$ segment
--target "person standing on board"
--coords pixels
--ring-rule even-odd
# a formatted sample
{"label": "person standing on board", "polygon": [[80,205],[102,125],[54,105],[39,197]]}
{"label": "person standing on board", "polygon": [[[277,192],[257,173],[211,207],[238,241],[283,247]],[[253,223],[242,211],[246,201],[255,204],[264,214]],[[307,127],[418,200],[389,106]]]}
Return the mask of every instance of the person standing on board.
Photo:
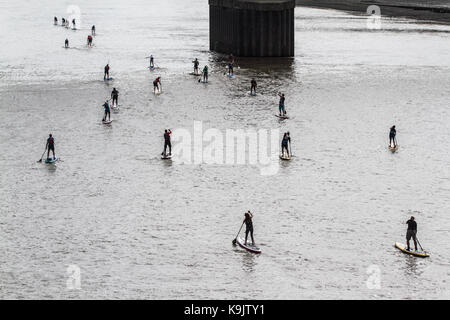
{"label": "person standing on board", "polygon": [[162,90],[161,77],[156,78],[153,82],[154,88],[154,93],[156,94],[157,92],[161,92]]}
{"label": "person standing on board", "polygon": [[164,139],[165,141],[164,146],[164,150],[162,154],[163,156],[167,156],[167,155],[166,151],[168,146],[169,150],[169,157],[171,154],[171,136],[170,138],[171,133],[172,133],[170,129],[166,129],[164,135]]}
{"label": "person standing on board", "polygon": [[65,26],[65,18],[62,18],[61,22],[62,20],[62,26]]}
{"label": "person standing on board", "polygon": [[58,23],[58,19],[55,15],[54,20],[54,25],[57,25]]}
{"label": "person standing on board", "polygon": [[95,25],[94,24],[91,28],[91,35],[94,36],[96,35]]}
{"label": "person standing on board", "polygon": [[245,241],[244,244],[247,245],[248,234],[250,233],[252,241],[252,245],[256,245],[255,244],[253,233],[253,225],[252,221],[253,215],[250,211],[250,210],[244,214],[245,218],[244,217],[244,222],[246,225],[245,237]]}
{"label": "person standing on board", "polygon": [[150,63],[149,67],[152,68],[154,68],[154,58],[151,54],[149,58],[150,58]]}
{"label": "person standing on board", "polygon": [[255,79],[252,79],[251,82],[251,89],[250,93],[256,95],[256,91],[257,83]]}
{"label": "person standing on board", "polygon": [[232,53],[231,53],[229,57],[230,63],[233,64],[234,64],[235,60],[235,59]]}
{"label": "person standing on board", "polygon": [[289,149],[289,145],[291,141],[290,137],[289,132],[285,132],[282,141],[282,156],[285,156],[286,153],[288,158],[289,157],[290,157]]}
{"label": "person standing on board", "polygon": [[234,72],[233,74],[233,65],[234,64],[230,63],[228,65],[228,74],[229,76],[233,76]]}
{"label": "person standing on board", "polygon": [[116,91],[116,88],[113,88],[112,92],[111,93],[112,105],[113,107],[115,105],[117,108],[118,104],[118,97],[119,93],[117,89]]}
{"label": "person standing on board", "polygon": [[394,148],[397,147],[396,136],[396,130],[395,125],[390,128],[389,137],[389,146]]}
{"label": "person standing on board", "polygon": [[194,62],[193,60],[194,66],[194,74],[197,75],[199,74],[199,69],[198,71],[199,63],[199,62],[197,58],[195,58]]}
{"label": "person standing on board", "polygon": [[415,219],[412,215],[410,219],[405,223],[408,224],[407,232],[406,234],[407,246],[407,250],[410,251],[410,242],[411,238],[412,238],[414,242],[415,250],[416,252],[418,250],[417,245],[417,241],[416,237],[417,231],[417,222],[416,224]]}
{"label": "person standing on board", "polygon": [[280,116],[284,116],[286,115],[285,104],[285,95],[280,93],[278,93],[279,98],[280,96],[279,105],[279,114]]}
{"label": "person standing on board", "polygon": [[87,39],[87,43],[88,47],[92,47],[92,41],[93,39],[91,35],[88,35]]}
{"label": "person standing on board", "polygon": [[65,42],[65,48],[69,48],[69,41],[66,37]]}
{"label": "person standing on board", "polygon": [[50,151],[52,151],[53,157],[55,160],[55,144],[54,139],[52,135],[53,134],[49,134],[49,138],[47,139],[46,146],[47,151],[48,149],[47,155],[47,159],[50,159]]}
{"label": "person standing on board", "polygon": [[72,28],[75,29],[76,29],[76,22],[74,18],[72,21]]}
{"label": "person standing on board", "polygon": [[104,68],[104,80],[106,80],[110,78],[109,72],[110,68],[108,63]]}
{"label": "person standing on board", "polygon": [[[203,76],[203,82],[206,82],[204,83],[208,82],[208,67],[206,64],[205,67],[204,67],[202,72]],[[200,83],[200,80],[199,81]]]}
{"label": "person standing on board", "polygon": [[107,115],[108,117],[109,122],[110,120],[110,107],[108,101],[106,101],[103,105],[103,106],[105,110],[104,116],[102,120],[102,121],[106,121]]}

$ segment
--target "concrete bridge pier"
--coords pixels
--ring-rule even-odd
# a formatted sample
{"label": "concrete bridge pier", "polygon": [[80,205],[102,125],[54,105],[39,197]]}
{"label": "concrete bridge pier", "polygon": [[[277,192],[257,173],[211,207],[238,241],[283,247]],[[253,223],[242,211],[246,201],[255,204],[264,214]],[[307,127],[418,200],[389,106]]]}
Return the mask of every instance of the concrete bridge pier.
{"label": "concrete bridge pier", "polygon": [[295,0],[209,0],[210,12],[210,50],[222,53],[228,54],[232,53],[236,56],[247,57],[290,57],[294,56],[294,18]]}

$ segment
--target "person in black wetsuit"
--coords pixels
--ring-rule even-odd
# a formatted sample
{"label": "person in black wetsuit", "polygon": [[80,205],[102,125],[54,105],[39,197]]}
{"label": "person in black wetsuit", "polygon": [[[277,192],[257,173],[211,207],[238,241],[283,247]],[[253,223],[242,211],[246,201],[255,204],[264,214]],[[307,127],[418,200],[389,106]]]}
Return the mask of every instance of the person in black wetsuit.
{"label": "person in black wetsuit", "polygon": [[412,215],[410,219],[405,223],[408,224],[407,232],[406,234],[407,246],[407,250],[410,251],[410,239],[412,238],[414,242],[415,249],[416,251],[418,250],[417,245],[417,241],[416,237],[417,231],[417,222],[416,224],[415,219]]}
{"label": "person in black wetsuit", "polygon": [[104,116],[102,120],[102,121],[106,121],[106,117],[108,116],[108,120],[110,120],[110,107],[108,101],[106,101],[103,105],[103,106],[105,110]]}
{"label": "person in black wetsuit", "polygon": [[50,159],[50,152],[51,150],[53,154],[53,158],[57,158],[55,156],[55,144],[54,139],[52,135],[53,134],[49,134],[49,138],[47,139],[46,146],[47,151],[48,149],[47,155],[47,159]]}
{"label": "person in black wetsuit", "polygon": [[76,21],[74,18],[72,21],[72,25],[73,29],[76,29]]}
{"label": "person in black wetsuit", "polygon": [[256,90],[257,84],[255,79],[252,79],[251,82],[251,92],[249,93],[254,94],[256,95]]}
{"label": "person in black wetsuit", "polygon": [[194,66],[194,74],[197,75],[199,74],[199,68],[198,70],[199,64],[199,62],[197,58],[195,58],[194,62],[193,60]]}
{"label": "person in black wetsuit", "polygon": [[62,20],[62,26],[65,26],[66,22],[65,18],[62,18],[61,22]]}
{"label": "person in black wetsuit", "polygon": [[252,245],[256,245],[255,244],[253,233],[253,225],[252,221],[253,215],[250,211],[250,210],[244,214],[245,218],[244,219],[244,223],[246,224],[245,239],[245,243],[244,241],[245,246],[247,244],[248,234],[250,233],[252,241]]}
{"label": "person in black wetsuit", "polygon": [[96,31],[95,26],[94,24],[91,28],[91,35],[94,36],[96,35]]}
{"label": "person in black wetsuit", "polygon": [[113,107],[115,105],[117,108],[118,104],[118,97],[119,93],[117,89],[116,91],[116,88],[113,88],[112,92],[111,93],[112,105]]}
{"label": "person in black wetsuit", "polygon": [[57,25],[58,23],[58,19],[55,15],[54,20],[54,25]]}
{"label": "person in black wetsuit", "polygon": [[110,68],[108,63],[104,68],[104,80],[109,79],[110,77],[109,72]]}
{"label": "person in black wetsuit", "polygon": [[289,153],[288,143],[289,145],[291,141],[289,132],[285,132],[282,141],[282,155],[285,156],[285,150],[286,152],[288,157],[290,157],[290,151]]}
{"label": "person in black wetsuit", "polygon": [[69,41],[66,37],[65,42],[65,48],[69,48]]}
{"label": "person in black wetsuit", "polygon": [[389,146],[391,146],[395,148],[397,146],[396,135],[396,130],[395,125],[390,128],[389,137]]}
{"label": "person in black wetsuit", "polygon": [[167,146],[169,149],[169,153],[168,155],[171,155],[171,139],[170,134],[172,133],[170,129],[166,129],[164,135],[164,139],[165,141],[164,146],[164,150],[162,154],[160,155],[167,156],[166,149],[167,151]]}
{"label": "person in black wetsuit", "polygon": [[234,74],[233,71],[233,63],[229,63],[228,66],[228,75],[232,76]]}

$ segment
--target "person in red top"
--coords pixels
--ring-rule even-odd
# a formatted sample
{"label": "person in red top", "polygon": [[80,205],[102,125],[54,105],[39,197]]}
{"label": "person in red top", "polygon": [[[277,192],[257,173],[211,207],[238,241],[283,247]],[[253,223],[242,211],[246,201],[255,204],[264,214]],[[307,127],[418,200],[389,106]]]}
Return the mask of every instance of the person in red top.
{"label": "person in red top", "polygon": [[87,40],[87,45],[90,47],[92,47],[92,36],[90,35],[88,35]]}
{"label": "person in red top", "polygon": [[154,88],[154,93],[156,93],[156,91],[161,92],[162,90],[161,77],[156,78],[153,82]]}

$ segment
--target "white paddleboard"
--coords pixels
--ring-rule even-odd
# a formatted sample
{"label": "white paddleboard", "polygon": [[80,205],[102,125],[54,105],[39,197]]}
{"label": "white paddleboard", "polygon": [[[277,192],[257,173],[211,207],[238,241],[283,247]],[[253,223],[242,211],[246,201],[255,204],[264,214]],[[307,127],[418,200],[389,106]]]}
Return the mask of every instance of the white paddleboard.
{"label": "white paddleboard", "polygon": [[389,145],[388,147],[390,151],[394,153],[395,152],[398,150],[399,146],[400,145],[396,145],[394,148],[392,145]]}
{"label": "white paddleboard", "polygon": [[168,160],[172,158],[172,155],[166,154],[167,155],[163,155],[165,154],[161,155],[161,159],[166,160]]}
{"label": "white paddleboard", "polygon": [[102,120],[102,123],[106,125],[113,123],[112,122],[112,120]]}
{"label": "white paddleboard", "polygon": [[279,156],[281,160],[287,160],[285,161],[291,160],[291,156],[287,156],[282,154],[279,155],[281,156]]}
{"label": "white paddleboard", "polygon": [[258,247],[251,245],[251,241],[247,241],[247,242],[246,246],[245,243],[244,245],[245,239],[238,237],[236,240],[237,244],[242,248],[248,251],[256,254],[260,254],[261,253],[261,249]]}

